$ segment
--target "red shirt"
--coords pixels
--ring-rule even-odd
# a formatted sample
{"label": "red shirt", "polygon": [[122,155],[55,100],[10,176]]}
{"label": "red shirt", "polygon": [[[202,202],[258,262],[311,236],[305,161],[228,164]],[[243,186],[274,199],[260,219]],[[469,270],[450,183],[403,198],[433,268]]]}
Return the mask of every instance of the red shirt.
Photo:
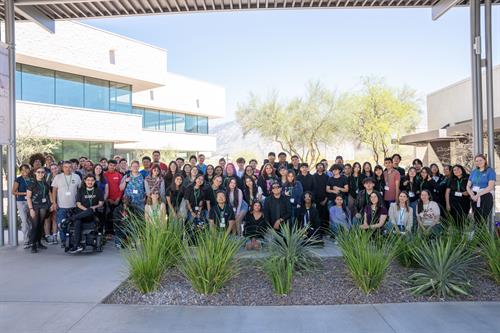
{"label": "red shirt", "polygon": [[400,175],[399,171],[392,169],[391,168],[390,173],[388,169],[384,171],[384,176],[386,187],[384,193],[384,200],[389,201],[394,201],[398,198],[396,198],[396,193],[397,187],[395,182],[400,181]]}
{"label": "red shirt", "polygon": [[122,191],[120,191],[119,186],[123,176],[122,174],[116,171],[114,172],[106,172],[105,171],[104,176],[108,183],[109,189],[109,194],[108,198],[111,200],[115,200],[120,199],[122,195]]}

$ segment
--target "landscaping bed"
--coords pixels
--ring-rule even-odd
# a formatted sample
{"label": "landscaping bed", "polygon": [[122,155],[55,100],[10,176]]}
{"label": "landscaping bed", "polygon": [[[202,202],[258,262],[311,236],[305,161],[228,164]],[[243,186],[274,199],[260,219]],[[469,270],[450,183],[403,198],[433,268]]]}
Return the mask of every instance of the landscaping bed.
{"label": "landscaping bed", "polygon": [[403,281],[419,269],[405,268],[394,262],[390,267],[390,271],[384,279],[379,289],[367,295],[358,288],[354,282],[341,257],[324,259],[320,268],[317,272],[295,275],[293,279],[292,290],[288,296],[274,295],[271,283],[260,267],[257,259],[245,259],[241,261],[241,271],[236,277],[232,279],[218,292],[212,295],[202,295],[195,292],[188,281],[184,278],[176,268],[169,268],[164,275],[158,290],[149,293],[143,294],[128,280],[124,282],[102,302],[110,304],[174,305],[213,305],[217,306],[232,305],[254,306],[259,305],[314,305],[390,303],[440,301],[500,301],[500,287],[484,272],[471,272],[470,276],[472,285],[469,296],[459,296],[447,299],[442,299],[435,297],[414,296],[408,291]]}

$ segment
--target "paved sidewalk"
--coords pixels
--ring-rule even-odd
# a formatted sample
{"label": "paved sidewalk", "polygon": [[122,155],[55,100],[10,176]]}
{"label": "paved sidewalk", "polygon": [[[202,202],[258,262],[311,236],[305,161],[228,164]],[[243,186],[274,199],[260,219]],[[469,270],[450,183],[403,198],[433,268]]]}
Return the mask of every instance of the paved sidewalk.
{"label": "paved sidewalk", "polygon": [[307,306],[220,307],[111,305],[100,304],[101,300],[118,286],[126,276],[122,258],[118,251],[108,244],[103,253],[73,256],[66,254],[56,245],[38,254],[31,254],[28,250],[7,248],[0,249],[0,333],[36,333],[83,332],[99,333],[103,332],[130,333],[182,332],[189,333],[201,332],[206,333],[244,332],[253,333],[284,332],[289,333],[299,332],[407,333],[500,333],[500,302],[452,303],[417,303],[370,305]]}

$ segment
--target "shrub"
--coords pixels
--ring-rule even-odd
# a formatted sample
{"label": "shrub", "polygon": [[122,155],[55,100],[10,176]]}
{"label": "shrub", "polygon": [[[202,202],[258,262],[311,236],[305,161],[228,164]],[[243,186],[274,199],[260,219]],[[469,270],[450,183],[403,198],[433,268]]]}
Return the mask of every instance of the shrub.
{"label": "shrub", "polygon": [[215,293],[223,287],[225,283],[238,274],[239,270],[239,264],[236,255],[243,244],[242,240],[229,235],[224,231],[213,229],[201,230],[194,235],[196,247],[191,247],[187,241],[182,248],[182,259],[179,268],[181,272],[190,283],[195,291],[202,294],[211,294]]}
{"label": "shrub", "polygon": [[412,286],[408,289],[414,294],[419,295],[433,295],[439,297],[445,297],[459,295],[468,295],[468,291],[471,285],[467,275],[472,268],[476,257],[471,250],[470,252],[465,242],[455,244],[454,239],[447,237],[443,237],[429,243],[423,242],[420,248],[414,249],[413,252],[418,263],[422,267],[422,271],[412,274],[409,278],[408,283]]}
{"label": "shrub", "polygon": [[182,222],[172,218],[167,221],[154,220],[150,222],[146,223],[143,217],[134,216],[130,218],[128,224],[125,228],[129,239],[124,245],[128,251],[124,251],[124,255],[129,268],[130,278],[133,284],[143,293],[147,293],[156,290],[160,284],[162,276],[167,268],[174,266],[177,262],[179,257],[182,240],[183,229]]}
{"label": "shrub", "polygon": [[275,257],[273,256],[265,260],[263,268],[266,273],[271,280],[273,288],[274,293],[280,295],[284,295],[289,294],[292,288],[294,265],[292,262],[290,262],[284,258]]}
{"label": "shrub", "polygon": [[296,271],[304,273],[316,270],[320,265],[321,261],[319,256],[312,250],[312,246],[316,245],[317,241],[313,238],[307,238],[307,228],[298,228],[294,223],[292,227],[285,223],[281,227],[279,232],[271,228],[267,232],[266,236],[269,246],[269,256],[263,261],[263,268],[270,279],[272,283],[274,292],[279,295],[290,294],[292,287],[293,275]]}
{"label": "shrub", "polygon": [[368,293],[378,289],[383,279],[387,273],[391,262],[396,255],[399,240],[396,235],[389,233],[386,237],[356,228],[349,230],[342,230],[339,234],[339,244],[342,250],[344,260],[354,280],[363,292]]}
{"label": "shrub", "polygon": [[424,235],[420,232],[416,232],[414,233],[409,233],[400,236],[401,238],[399,243],[398,241],[398,247],[396,257],[397,261],[403,266],[409,268],[420,267],[414,255],[413,250],[420,248],[422,243],[427,241]]}
{"label": "shrub", "polygon": [[497,284],[500,284],[500,237],[490,232],[488,228],[487,224],[483,224],[476,231],[476,237],[477,237],[480,249],[480,253],[486,262],[488,270],[490,275]]}

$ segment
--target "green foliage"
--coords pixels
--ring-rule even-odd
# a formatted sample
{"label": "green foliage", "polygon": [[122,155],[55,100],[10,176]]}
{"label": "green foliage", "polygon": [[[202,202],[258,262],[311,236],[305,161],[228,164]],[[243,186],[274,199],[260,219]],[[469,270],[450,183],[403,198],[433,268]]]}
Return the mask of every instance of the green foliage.
{"label": "green foliage", "polygon": [[61,142],[57,140],[46,138],[44,138],[43,132],[47,126],[47,119],[28,119],[24,122],[22,127],[19,127],[16,133],[16,162],[18,166],[28,162],[30,156],[37,153],[52,154],[59,148]]}
{"label": "green foliage", "polygon": [[496,235],[491,233],[488,228],[487,224],[482,224],[476,231],[476,233],[480,249],[481,256],[483,257],[486,262],[488,269],[490,275],[494,281],[498,284],[500,284],[500,238]]}
{"label": "green foliage", "polygon": [[378,163],[380,159],[388,155],[391,145],[391,140],[394,139],[398,140],[402,135],[407,133],[415,128],[418,122],[419,110],[419,104],[414,91],[405,87],[401,89],[394,89],[386,85],[383,80],[375,78],[362,78],[362,89],[358,92],[344,96],[341,104],[341,108],[345,119],[342,122],[344,131],[346,135],[366,145],[372,152],[374,160]]}
{"label": "green foliage", "polygon": [[358,228],[353,228],[350,230],[341,229],[338,239],[339,245],[342,249],[344,261],[354,280],[363,292],[368,294],[372,291],[377,290],[387,273],[391,262],[395,257],[398,249],[399,237],[389,232],[388,237],[383,237],[368,231],[364,231]]}
{"label": "green foliage", "polygon": [[225,283],[238,274],[239,270],[239,263],[236,255],[244,241],[227,234],[227,232],[215,229],[208,229],[206,230],[201,230],[195,234],[195,241],[196,247],[192,247],[185,241],[182,250],[182,259],[179,265],[179,269],[186,279],[190,281],[193,288],[196,292],[203,294],[212,294],[217,292],[223,287]]}
{"label": "green foliage", "polygon": [[290,155],[297,155],[303,161],[313,165],[320,159],[320,145],[331,143],[340,127],[337,98],[334,94],[325,88],[318,82],[310,82],[307,87],[307,94],[304,98],[298,97],[284,103],[280,101],[276,92],[272,93],[265,101],[252,93],[247,103],[238,105],[236,113],[236,118],[245,135],[253,131],[265,139],[275,141],[280,144],[281,148]]}
{"label": "green foliage", "polygon": [[321,261],[320,257],[311,249],[318,242],[311,238],[307,238],[307,228],[298,228],[295,224],[292,226],[285,224],[281,226],[279,233],[274,229],[270,228],[266,234],[267,242],[269,245],[269,256],[263,261],[263,269],[271,280],[274,292],[280,295],[289,294],[292,288],[293,275],[296,271],[304,273],[313,271],[320,267]]}
{"label": "green foliage", "polygon": [[162,276],[167,268],[174,266],[177,262],[179,257],[182,244],[183,227],[182,222],[171,218],[167,221],[158,219],[146,223],[143,217],[135,216],[130,218],[125,231],[129,237],[128,241],[124,244],[127,250],[123,252],[129,268],[130,278],[133,284],[143,293],[151,292],[157,289],[160,284]]}
{"label": "green foliage", "polygon": [[451,237],[442,237],[430,242],[423,242],[419,248],[413,250],[414,255],[422,271],[412,274],[409,278],[408,283],[412,286],[408,289],[414,294],[419,295],[433,295],[439,297],[446,297],[458,295],[467,295],[471,285],[467,274],[473,267],[476,256],[468,248],[467,242],[461,242],[456,245]]}
{"label": "green foliage", "polygon": [[426,237],[420,232],[414,233],[408,233],[400,236],[401,238],[399,243],[398,241],[398,247],[396,259],[403,266],[408,268],[413,267],[411,268],[419,267],[418,263],[414,255],[414,250],[420,248],[422,243],[427,241]]}

